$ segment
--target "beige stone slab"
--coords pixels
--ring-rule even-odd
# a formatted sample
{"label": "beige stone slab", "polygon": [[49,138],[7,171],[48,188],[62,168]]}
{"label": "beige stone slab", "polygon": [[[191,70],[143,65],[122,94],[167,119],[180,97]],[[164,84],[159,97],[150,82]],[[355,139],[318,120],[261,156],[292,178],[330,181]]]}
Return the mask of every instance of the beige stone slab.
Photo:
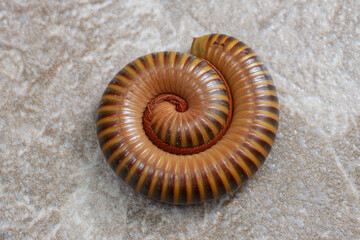
{"label": "beige stone slab", "polygon": [[[269,0],[259,1],[129,1],[102,0],[94,1],[34,1],[7,0],[0,3],[0,239],[268,239],[360,239],[359,193],[360,189],[360,22],[358,1],[273,1]],[[156,203],[136,193],[115,176],[105,162],[97,142],[95,124],[96,109],[102,93],[112,76],[128,62],[147,53],[164,50],[188,51],[193,37],[216,31],[235,36],[250,45],[263,58],[273,77],[280,95],[281,121],[277,141],[266,163],[248,183],[236,192],[220,200],[197,206],[179,207]]]}

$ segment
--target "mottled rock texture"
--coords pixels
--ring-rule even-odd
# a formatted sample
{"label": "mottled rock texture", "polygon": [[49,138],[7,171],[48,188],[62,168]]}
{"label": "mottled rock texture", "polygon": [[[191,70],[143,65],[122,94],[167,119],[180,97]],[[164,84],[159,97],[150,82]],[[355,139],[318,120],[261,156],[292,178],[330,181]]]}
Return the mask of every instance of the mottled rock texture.
{"label": "mottled rock texture", "polygon": [[[297,1],[268,0],[260,1],[160,1],[70,0],[64,1],[2,0],[0,7],[0,239],[273,239],[360,239],[360,67],[360,2],[355,0]],[[110,79],[128,62],[146,53],[164,50],[188,51],[193,37],[213,32],[219,32],[234,36],[248,44],[262,57],[274,79],[280,95],[281,122],[275,147],[264,165],[250,181],[238,191],[220,200],[197,206],[177,207],[154,202],[138,194],[119,180],[107,165],[98,146],[95,125],[96,111],[101,95]]]}

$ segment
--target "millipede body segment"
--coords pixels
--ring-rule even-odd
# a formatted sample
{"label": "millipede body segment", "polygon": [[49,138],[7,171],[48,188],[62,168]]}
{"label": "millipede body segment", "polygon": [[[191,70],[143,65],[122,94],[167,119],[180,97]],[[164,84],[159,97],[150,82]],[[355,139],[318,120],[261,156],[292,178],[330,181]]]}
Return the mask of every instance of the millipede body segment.
{"label": "millipede body segment", "polygon": [[276,136],[279,115],[278,96],[272,79],[264,65],[251,49],[242,42],[232,37],[220,34],[210,34],[194,39],[191,48],[191,54],[175,52],[161,52],[145,55],[126,65],[111,81],[103,94],[98,112],[97,133],[101,149],[112,169],[128,184],[146,196],[164,202],[179,204],[192,204],[218,198],[237,188],[252,175],[264,162],[270,151]]}

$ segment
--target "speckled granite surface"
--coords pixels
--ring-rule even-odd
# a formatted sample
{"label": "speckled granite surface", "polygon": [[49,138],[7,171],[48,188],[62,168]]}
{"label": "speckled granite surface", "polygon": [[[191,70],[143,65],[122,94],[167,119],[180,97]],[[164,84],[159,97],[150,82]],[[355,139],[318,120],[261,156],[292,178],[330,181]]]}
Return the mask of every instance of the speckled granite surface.
{"label": "speckled granite surface", "polygon": [[[271,1],[196,1],[103,1],[33,1],[7,0],[0,3],[0,239],[268,239],[360,239],[360,103],[360,34],[359,1]],[[280,95],[281,107],[281,122],[277,142],[266,163],[246,185],[228,197],[199,206],[179,207],[156,203],[136,193],[116,177],[105,162],[98,145],[95,130],[95,112],[101,95],[112,76],[128,62],[146,53],[164,50],[188,51],[193,37],[213,32],[220,32],[235,36],[248,44],[263,58],[272,74]]]}

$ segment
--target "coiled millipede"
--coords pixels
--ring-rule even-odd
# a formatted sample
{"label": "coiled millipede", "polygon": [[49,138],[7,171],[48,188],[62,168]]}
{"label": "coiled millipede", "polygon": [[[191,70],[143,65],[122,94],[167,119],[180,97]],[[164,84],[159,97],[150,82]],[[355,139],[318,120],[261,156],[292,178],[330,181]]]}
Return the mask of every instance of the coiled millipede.
{"label": "coiled millipede", "polygon": [[220,34],[211,34],[194,39],[191,48],[191,54],[175,52],[161,52],[149,54],[139,58],[126,65],[111,81],[103,94],[98,112],[97,131],[100,146],[111,168],[128,184],[144,195],[159,201],[178,204],[192,204],[218,198],[237,188],[246,180],[262,165],[269,153],[276,137],[279,115],[278,96],[272,79],[264,65],[250,48],[240,41],[232,37]]}

